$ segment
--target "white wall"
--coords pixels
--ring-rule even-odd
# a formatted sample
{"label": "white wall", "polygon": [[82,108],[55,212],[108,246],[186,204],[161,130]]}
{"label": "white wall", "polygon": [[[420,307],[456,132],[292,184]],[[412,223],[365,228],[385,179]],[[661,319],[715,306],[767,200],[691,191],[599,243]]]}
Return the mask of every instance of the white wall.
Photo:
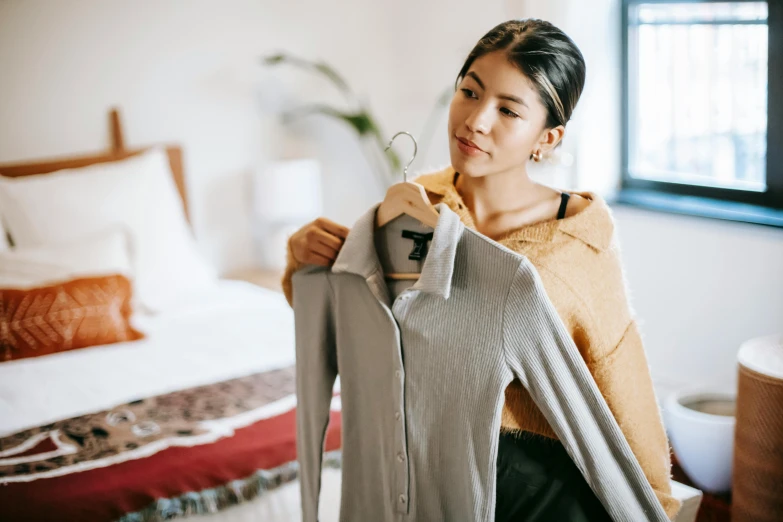
{"label": "white wall", "polygon": [[[270,159],[295,156],[315,156],[322,160],[326,184],[326,215],[348,225],[382,193],[350,131],[326,119],[314,118],[282,128],[271,113],[278,108],[310,100],[340,101],[329,85],[298,72],[261,69],[257,57],[278,48],[331,62],[370,101],[387,135],[402,129],[420,132],[435,98],[452,83],[462,61],[478,38],[495,24],[512,17],[534,16],[551,20],[574,38],[588,62],[588,84],[568,132],[564,149],[573,154],[572,185],[602,192],[615,187],[620,170],[619,151],[619,0],[498,0],[480,4],[442,0],[387,2],[293,0],[285,3],[266,0],[138,0],[0,0],[0,162],[92,151],[107,146],[106,110],[119,104],[125,117],[127,143],[132,146],[162,141],[180,142],[184,147],[195,231],[205,254],[224,272],[253,263],[247,187],[250,174]],[[742,339],[783,330],[783,231],[620,208],[616,212],[633,304],[641,320],[653,374],[664,385],[677,386],[684,382],[733,384],[735,351]],[[419,169],[448,162],[443,116],[428,154],[416,160]]]}
{"label": "white wall", "polygon": [[627,274],[636,311],[641,320],[651,366],[660,383],[669,388],[687,384],[700,384],[734,389],[736,385],[736,355],[739,345],[748,338],[783,332],[783,230],[760,226],[662,214],[655,212],[619,207],[615,211]]}

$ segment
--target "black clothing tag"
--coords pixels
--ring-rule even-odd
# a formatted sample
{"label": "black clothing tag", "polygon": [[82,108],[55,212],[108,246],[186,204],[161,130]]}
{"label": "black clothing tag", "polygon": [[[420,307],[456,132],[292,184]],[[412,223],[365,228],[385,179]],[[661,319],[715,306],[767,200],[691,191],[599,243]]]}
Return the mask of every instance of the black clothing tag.
{"label": "black clothing tag", "polygon": [[411,239],[414,241],[414,245],[413,249],[409,255],[409,260],[422,260],[426,255],[427,242],[433,239],[433,233],[425,234],[407,230],[402,230],[402,238]]}

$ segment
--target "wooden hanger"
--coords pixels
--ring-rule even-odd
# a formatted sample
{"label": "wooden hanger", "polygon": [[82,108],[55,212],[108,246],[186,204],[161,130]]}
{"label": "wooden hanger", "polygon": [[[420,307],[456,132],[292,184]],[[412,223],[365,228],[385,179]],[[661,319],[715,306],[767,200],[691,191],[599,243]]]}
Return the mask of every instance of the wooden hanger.
{"label": "wooden hanger", "polygon": [[[414,152],[413,156],[404,169],[404,181],[390,187],[377,211],[376,218],[376,228],[382,227],[401,215],[406,214],[434,229],[437,225],[439,217],[437,210],[431,204],[426,194],[424,187],[419,184],[407,181],[407,172],[417,153],[417,143],[414,137],[408,132],[402,131],[393,136],[385,150],[390,148],[395,138],[402,134],[408,135],[414,141]],[[394,280],[419,280],[420,273],[387,273],[384,278]]]}

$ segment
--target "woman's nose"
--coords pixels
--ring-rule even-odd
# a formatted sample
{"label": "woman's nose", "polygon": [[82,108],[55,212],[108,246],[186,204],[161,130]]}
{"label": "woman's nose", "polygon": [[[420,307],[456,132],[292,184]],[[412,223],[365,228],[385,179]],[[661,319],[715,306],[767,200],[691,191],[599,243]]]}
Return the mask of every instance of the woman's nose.
{"label": "woman's nose", "polygon": [[491,124],[489,120],[490,119],[486,108],[478,107],[469,115],[465,122],[468,129],[472,132],[476,133],[487,134],[490,128]]}

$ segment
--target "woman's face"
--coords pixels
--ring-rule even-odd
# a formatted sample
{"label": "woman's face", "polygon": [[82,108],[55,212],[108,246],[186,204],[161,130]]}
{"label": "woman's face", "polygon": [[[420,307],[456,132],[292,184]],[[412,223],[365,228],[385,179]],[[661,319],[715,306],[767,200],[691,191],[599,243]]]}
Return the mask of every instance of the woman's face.
{"label": "woman's face", "polygon": [[[532,153],[542,149],[541,143],[547,133],[544,127],[547,115],[546,109],[532,83],[520,70],[509,62],[504,52],[494,52],[476,59],[459,85],[450,105],[448,128],[451,162],[456,171],[472,177],[478,177],[525,167]],[[544,145],[544,150],[551,148]]]}

